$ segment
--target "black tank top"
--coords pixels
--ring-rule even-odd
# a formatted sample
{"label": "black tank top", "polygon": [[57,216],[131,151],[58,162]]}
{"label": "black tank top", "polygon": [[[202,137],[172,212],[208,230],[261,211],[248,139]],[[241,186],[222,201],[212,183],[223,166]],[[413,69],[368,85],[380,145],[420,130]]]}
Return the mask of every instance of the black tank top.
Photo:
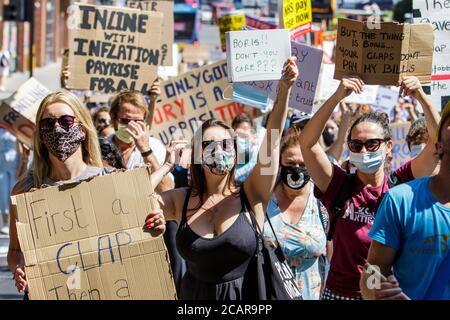
{"label": "black tank top", "polygon": [[254,228],[248,220],[245,213],[244,199],[245,195],[242,187],[240,195],[241,203],[241,212],[233,224],[223,233],[213,238],[207,238],[201,237],[192,230],[187,222],[186,214],[191,192],[190,188],[187,192],[182,213],[182,217],[176,238],[178,251],[187,263],[187,273],[184,280],[190,285],[182,285],[180,299],[242,299],[242,285],[243,279],[251,260],[255,256],[257,243]]}

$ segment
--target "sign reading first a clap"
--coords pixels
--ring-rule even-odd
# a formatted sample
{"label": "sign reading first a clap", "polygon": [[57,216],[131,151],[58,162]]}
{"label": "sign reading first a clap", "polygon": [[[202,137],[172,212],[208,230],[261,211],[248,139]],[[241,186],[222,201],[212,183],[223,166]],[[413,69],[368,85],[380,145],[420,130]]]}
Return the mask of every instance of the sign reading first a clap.
{"label": "sign reading first a clap", "polygon": [[68,87],[72,89],[79,89],[105,93],[112,93],[127,89],[136,90],[146,93],[157,76],[157,66],[162,65],[163,55],[161,48],[163,14],[159,12],[144,11],[122,7],[100,6],[81,4],[71,6],[72,10],[69,25],[69,70],[71,75],[68,82]]}
{"label": "sign reading first a clap", "polygon": [[276,29],[274,30],[258,30],[232,31],[226,33],[227,43],[228,77],[232,82],[236,82],[266,80],[280,80],[284,64],[291,54],[291,46],[289,30],[283,29]]}

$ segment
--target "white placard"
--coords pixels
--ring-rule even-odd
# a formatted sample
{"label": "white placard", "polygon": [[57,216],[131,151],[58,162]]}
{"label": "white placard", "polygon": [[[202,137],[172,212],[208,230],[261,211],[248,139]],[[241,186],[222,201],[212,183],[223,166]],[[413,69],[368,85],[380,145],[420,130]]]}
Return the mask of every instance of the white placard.
{"label": "white placard", "polygon": [[228,77],[233,82],[253,81],[266,80],[280,80],[284,64],[291,54],[291,46],[289,30],[283,29],[277,29],[275,30],[257,30],[231,31],[226,33],[227,43]]}

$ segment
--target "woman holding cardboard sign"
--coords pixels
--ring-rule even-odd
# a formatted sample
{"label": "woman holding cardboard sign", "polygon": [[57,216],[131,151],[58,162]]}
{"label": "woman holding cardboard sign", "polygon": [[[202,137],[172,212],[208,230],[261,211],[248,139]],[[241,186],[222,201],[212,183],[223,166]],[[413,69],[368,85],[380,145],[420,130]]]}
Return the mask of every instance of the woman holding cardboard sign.
{"label": "woman holding cardboard sign", "polygon": [[[344,78],[333,96],[322,106],[305,127],[300,136],[301,149],[307,169],[315,183],[315,194],[325,206],[330,214],[330,225],[328,239],[333,241],[333,256],[326,286],[322,299],[361,299],[359,279],[366,261],[371,240],[368,235],[373,223],[376,212],[384,195],[391,186],[431,174],[438,161],[434,154],[434,138],[429,139],[426,147],[420,155],[393,172],[389,176],[385,174],[384,165],[387,156],[392,150],[391,134],[386,114],[372,113],[366,114],[355,120],[348,133],[347,142],[350,152],[350,161],[357,169],[356,174],[349,175],[338,166],[331,163],[323,150],[317,142],[327,121],[338,103],[353,92],[359,93],[363,90],[364,82],[358,78]],[[423,106],[429,133],[432,138],[439,121],[439,116],[424,93],[416,76],[402,77],[400,92],[415,97]]]}
{"label": "woman holding cardboard sign", "polygon": [[[29,191],[33,188],[39,188],[44,185],[56,185],[71,181],[77,181],[111,172],[103,168],[100,153],[97,134],[88,110],[78,99],[75,95],[66,90],[59,90],[47,96],[41,103],[36,115],[36,126],[33,147],[34,155],[32,172],[30,172],[13,188],[12,195]],[[10,223],[10,241],[8,255],[8,262],[10,269],[13,274],[19,292],[25,292],[27,285],[24,266],[25,263],[18,239],[15,218],[11,216]],[[160,226],[158,222],[154,228],[158,231],[164,232],[164,221],[163,218]]]}
{"label": "woman holding cardboard sign", "polygon": [[[279,144],[287,113],[287,105],[291,87],[298,74],[295,57],[290,57],[286,63],[283,72],[283,77],[279,84],[279,89],[276,103],[267,123],[267,133],[255,167],[247,180],[240,186],[235,183],[234,172],[236,165],[236,143],[233,129],[220,121],[213,119],[206,121],[194,135],[191,168],[192,179],[190,188],[183,188],[166,191],[157,198],[166,220],[176,220],[180,226],[177,233],[177,246],[180,253],[187,262],[187,273],[181,282],[180,299],[189,299],[237,300],[255,298],[256,287],[246,290],[245,282],[248,278],[244,276],[251,260],[255,253],[257,243],[250,215],[245,204],[246,197],[253,212],[262,212],[254,209],[260,206],[266,207],[272,192],[278,170],[279,154]],[[175,161],[169,161],[152,175],[161,177],[173,168]],[[264,214],[258,213],[255,218],[261,227],[264,222]],[[149,226],[159,219],[150,215],[145,222]]]}

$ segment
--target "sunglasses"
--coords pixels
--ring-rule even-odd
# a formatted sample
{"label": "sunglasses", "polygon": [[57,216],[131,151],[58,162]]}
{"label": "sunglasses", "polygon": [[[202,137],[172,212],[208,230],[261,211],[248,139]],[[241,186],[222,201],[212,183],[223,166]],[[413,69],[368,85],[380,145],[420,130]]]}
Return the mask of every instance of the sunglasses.
{"label": "sunglasses", "polygon": [[380,147],[382,143],[388,141],[388,139],[381,139],[377,138],[375,139],[369,139],[364,142],[360,140],[356,139],[351,140],[348,142],[348,146],[351,152],[358,153],[360,153],[363,147],[364,146],[368,152],[373,152],[377,151]]}
{"label": "sunglasses", "polygon": [[206,140],[202,141],[202,148],[204,149],[210,146],[213,146],[214,148],[218,145],[220,145],[224,151],[232,151],[234,148],[234,140],[232,139],[224,139],[222,140],[217,141],[213,140]]}
{"label": "sunglasses", "polygon": [[53,129],[55,125],[56,121],[63,129],[68,130],[73,126],[76,121],[76,117],[74,116],[68,115],[64,115],[58,118],[45,118],[40,120],[40,128],[46,130]]}
{"label": "sunglasses", "polygon": [[131,121],[142,122],[146,120],[141,119],[135,119],[123,118],[119,118],[119,123],[125,125],[129,125],[127,124]]}

